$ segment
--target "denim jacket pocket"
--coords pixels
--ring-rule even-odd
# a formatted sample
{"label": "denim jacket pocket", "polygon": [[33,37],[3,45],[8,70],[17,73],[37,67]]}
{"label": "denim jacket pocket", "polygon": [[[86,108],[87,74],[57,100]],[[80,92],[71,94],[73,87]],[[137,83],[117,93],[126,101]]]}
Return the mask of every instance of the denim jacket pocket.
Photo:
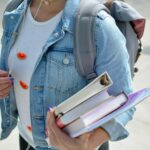
{"label": "denim jacket pocket", "polygon": [[51,94],[51,99],[53,99],[56,106],[57,105],[75,93],[80,89],[86,84],[85,79],[81,76],[79,75],[75,67],[74,58],[73,53],[62,51],[51,51],[47,54],[47,58],[46,77],[46,87]]}

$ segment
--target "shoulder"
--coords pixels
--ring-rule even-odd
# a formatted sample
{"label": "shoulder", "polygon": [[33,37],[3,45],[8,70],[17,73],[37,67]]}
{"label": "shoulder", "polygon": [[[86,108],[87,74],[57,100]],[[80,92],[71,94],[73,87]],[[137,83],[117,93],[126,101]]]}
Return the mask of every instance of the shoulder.
{"label": "shoulder", "polygon": [[[95,31],[95,37],[97,42],[98,43],[96,44],[101,43],[101,45],[103,44],[107,44],[108,41],[112,43],[114,42],[114,44],[113,44],[115,47],[115,44],[124,43],[126,42],[126,40],[124,36],[117,26],[115,21],[113,17],[110,14],[105,11],[101,11],[97,14],[96,18]],[[119,38],[119,42],[118,40]]]}
{"label": "shoulder", "polygon": [[105,10],[101,10],[100,13],[99,11],[96,17],[96,23],[97,25],[101,24],[110,25],[114,24],[115,26],[115,21],[113,17],[107,12]]}
{"label": "shoulder", "polygon": [[113,17],[107,12],[102,10],[103,11],[101,11],[97,14],[96,21],[96,28],[97,32],[103,32],[103,34],[107,34],[106,33],[108,34],[106,35],[117,34],[117,36],[121,36],[123,37],[123,36],[121,32],[117,26],[115,21]]}

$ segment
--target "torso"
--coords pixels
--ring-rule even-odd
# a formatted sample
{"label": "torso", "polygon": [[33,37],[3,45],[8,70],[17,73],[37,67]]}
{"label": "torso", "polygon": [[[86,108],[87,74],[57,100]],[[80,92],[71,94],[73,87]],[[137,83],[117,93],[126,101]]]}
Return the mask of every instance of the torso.
{"label": "torso", "polygon": [[33,145],[31,121],[30,116],[30,81],[33,71],[35,65],[38,58],[42,52],[43,47],[45,44],[48,38],[54,30],[60,20],[62,13],[63,12],[61,12],[54,17],[47,21],[43,22],[39,22],[35,21],[31,14],[29,7],[25,18],[25,19],[22,24],[21,30],[19,36],[11,50],[9,57],[9,70],[11,70],[13,78],[14,77],[15,78],[14,83],[15,94],[16,98],[19,115],[20,122],[20,126],[19,124],[21,134],[27,141]]}

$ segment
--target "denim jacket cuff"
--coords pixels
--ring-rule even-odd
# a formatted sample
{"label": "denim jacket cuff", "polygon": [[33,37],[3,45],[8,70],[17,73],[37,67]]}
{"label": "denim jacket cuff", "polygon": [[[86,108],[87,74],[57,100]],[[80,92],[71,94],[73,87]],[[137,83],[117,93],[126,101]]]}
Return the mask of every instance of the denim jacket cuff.
{"label": "denim jacket cuff", "polygon": [[129,136],[129,132],[125,129],[123,125],[116,120],[114,119],[102,125],[101,128],[103,128],[109,135],[111,141],[118,141],[123,139]]}

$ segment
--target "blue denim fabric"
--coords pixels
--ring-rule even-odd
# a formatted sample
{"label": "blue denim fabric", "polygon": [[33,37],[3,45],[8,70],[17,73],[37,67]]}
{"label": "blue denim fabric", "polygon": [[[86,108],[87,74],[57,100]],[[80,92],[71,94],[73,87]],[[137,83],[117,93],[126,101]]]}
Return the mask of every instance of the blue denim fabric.
{"label": "blue denim fabric", "polygon": [[[52,107],[57,105],[84,87],[87,83],[86,79],[79,74],[76,69],[74,60],[73,51],[74,44],[73,41],[73,17],[78,6],[80,0],[68,0],[65,7],[62,18],[59,24],[52,35],[48,39],[43,48],[43,51],[35,66],[30,85],[30,102],[31,120],[33,128],[33,136],[34,142],[36,146],[36,150],[50,150],[45,140],[46,136],[45,134],[46,116],[47,111],[49,106]],[[97,56],[95,66],[95,70],[97,74],[100,74],[107,70],[114,83],[110,88],[109,91],[110,94],[115,95],[123,91],[129,94],[132,90],[132,83],[130,71],[128,61],[128,55],[127,50],[125,45],[126,43],[125,39],[116,26],[114,20],[107,13],[102,11],[98,14],[96,18],[95,37],[95,43],[97,47]],[[0,68],[4,70],[8,71],[8,57],[10,50],[16,39],[19,32],[20,26],[28,6],[27,0],[23,0],[25,1],[15,10],[11,12],[5,12],[4,17],[4,21],[2,43],[2,50],[0,62]],[[8,136],[17,124],[17,116],[18,118],[17,110],[15,102],[15,98],[13,89],[12,89],[9,96],[5,100],[0,100],[0,105],[2,121],[1,128],[2,128],[1,139],[8,137]],[[124,127],[132,117],[135,109],[134,108],[119,116],[111,121],[107,123],[102,126],[108,133],[112,141],[120,140],[128,136],[128,132]],[[65,57],[69,60],[69,64],[62,63]]]}

